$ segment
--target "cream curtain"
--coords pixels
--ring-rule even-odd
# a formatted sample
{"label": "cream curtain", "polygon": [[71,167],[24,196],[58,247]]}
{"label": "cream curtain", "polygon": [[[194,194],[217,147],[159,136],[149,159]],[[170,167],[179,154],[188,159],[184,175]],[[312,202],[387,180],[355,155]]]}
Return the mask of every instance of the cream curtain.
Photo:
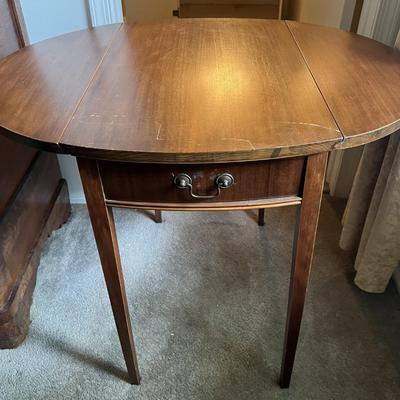
{"label": "cream curtain", "polygon": [[400,131],[389,138],[385,138],[365,146],[343,219],[343,229],[340,241],[341,248],[348,250],[357,250],[355,265],[356,273],[355,282],[358,287],[365,291],[373,293],[380,293],[384,291],[400,261]]}
{"label": "cream curtain", "polygon": [[[340,248],[356,251],[355,267],[356,271],[355,284],[364,291],[375,293],[380,293],[384,291],[400,261],[400,130],[397,133],[365,146],[353,185],[343,219],[343,228],[340,240]],[[400,50],[400,31],[395,46]]]}

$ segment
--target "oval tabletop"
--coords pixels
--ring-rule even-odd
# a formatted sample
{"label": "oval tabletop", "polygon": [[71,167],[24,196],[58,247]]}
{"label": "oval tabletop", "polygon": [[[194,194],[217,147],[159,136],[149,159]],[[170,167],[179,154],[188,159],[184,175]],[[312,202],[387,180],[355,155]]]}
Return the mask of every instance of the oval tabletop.
{"label": "oval tabletop", "polygon": [[309,154],[360,145],[392,133],[400,128],[400,52],[367,38],[334,29],[289,21],[225,19],[185,19],[132,25],[114,25],[67,34],[20,50],[0,62],[0,132],[46,150],[102,159],[161,163],[247,161]]}

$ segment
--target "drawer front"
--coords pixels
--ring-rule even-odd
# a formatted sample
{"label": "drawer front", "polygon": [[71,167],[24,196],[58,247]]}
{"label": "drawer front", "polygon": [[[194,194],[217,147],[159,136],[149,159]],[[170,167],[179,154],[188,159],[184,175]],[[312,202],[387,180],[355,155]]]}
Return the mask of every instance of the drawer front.
{"label": "drawer front", "polygon": [[[296,158],[242,163],[182,165],[169,165],[99,161],[98,164],[106,200],[116,202],[139,203],[153,203],[160,204],[234,202],[268,199],[276,197],[282,197],[299,196],[305,157]],[[224,174],[229,174],[233,177],[234,181],[230,187],[218,189],[216,182],[217,178]],[[190,179],[192,188],[179,188],[174,181],[179,174],[186,174]]]}

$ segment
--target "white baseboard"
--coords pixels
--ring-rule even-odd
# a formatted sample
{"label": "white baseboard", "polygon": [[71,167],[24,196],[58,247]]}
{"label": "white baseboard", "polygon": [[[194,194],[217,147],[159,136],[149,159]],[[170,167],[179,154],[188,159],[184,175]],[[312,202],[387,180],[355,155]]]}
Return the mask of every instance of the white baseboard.
{"label": "white baseboard", "polygon": [[86,204],[85,198],[84,195],[76,194],[70,194],[70,200],[71,204]]}

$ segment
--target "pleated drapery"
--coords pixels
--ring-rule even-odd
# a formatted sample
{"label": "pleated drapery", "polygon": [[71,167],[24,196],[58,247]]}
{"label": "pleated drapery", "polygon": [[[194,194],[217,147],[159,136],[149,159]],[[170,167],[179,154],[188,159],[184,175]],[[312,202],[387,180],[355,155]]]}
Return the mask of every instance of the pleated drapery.
{"label": "pleated drapery", "polygon": [[365,291],[373,293],[380,293],[384,291],[400,261],[400,131],[391,136],[365,146],[343,219],[343,229],[340,241],[341,248],[348,250],[357,250],[355,265],[356,273],[355,282],[358,287]]}
{"label": "pleated drapery", "polygon": [[[340,248],[356,251],[355,267],[356,271],[355,284],[364,291],[375,293],[382,293],[386,288],[394,272],[400,263],[400,131],[390,136],[369,144],[364,147],[361,159],[343,218],[343,228],[340,240]],[[400,31],[395,46],[400,50]]]}

